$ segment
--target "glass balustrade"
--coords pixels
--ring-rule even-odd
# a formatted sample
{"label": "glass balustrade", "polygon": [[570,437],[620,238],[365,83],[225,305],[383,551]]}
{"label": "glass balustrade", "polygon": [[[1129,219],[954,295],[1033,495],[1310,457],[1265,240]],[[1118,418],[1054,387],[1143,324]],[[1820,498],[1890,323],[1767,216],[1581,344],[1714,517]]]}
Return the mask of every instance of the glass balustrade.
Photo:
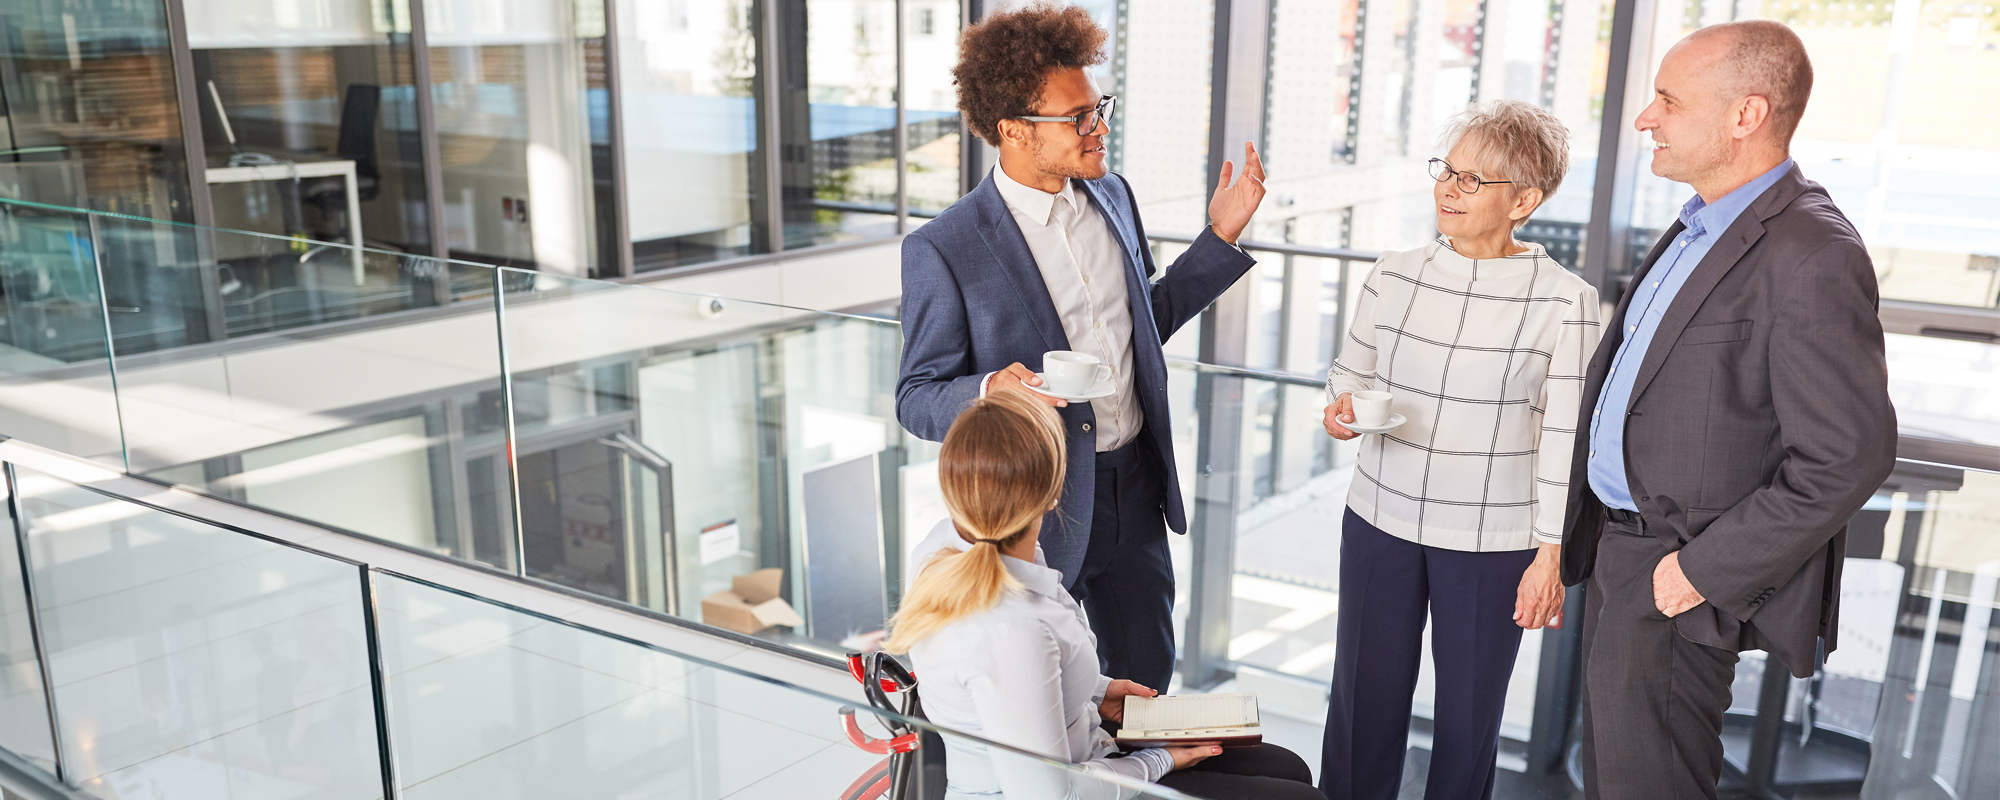
{"label": "glass balustrade", "polygon": [[[859,703],[858,685],[845,673],[767,651],[710,644],[697,656],[583,625],[585,604],[571,602],[568,617],[553,616],[285,542],[273,532],[221,526],[190,518],[207,499],[162,510],[152,483],[83,481],[63,455],[15,447],[3,459],[14,517],[0,552],[30,554],[27,568],[0,585],[8,669],[0,686],[0,745],[97,798],[128,798],[540,798],[544,797],[875,798],[886,788],[883,749],[858,746],[891,738],[890,724],[917,731],[932,747],[996,751],[1036,784],[1080,798],[1185,798],[1170,790],[1102,776]],[[38,622],[39,648],[20,629]],[[51,693],[34,681],[50,675]]]}
{"label": "glass balustrade", "polygon": [[[895,322],[382,251],[0,200],[0,434],[243,505],[823,657],[875,647],[900,597],[905,552],[945,513],[935,477],[936,445],[905,434],[893,411],[901,331]],[[690,688],[690,675],[735,673],[399,575],[374,575],[375,622],[367,623],[364,569],[110,497],[24,465],[10,489],[24,548],[0,551],[0,746],[107,797],[144,796],[146,782],[185,775],[223,796],[350,796],[345,787],[381,787],[385,751],[405,796],[547,792],[588,772],[610,793],[783,794],[861,769],[821,696],[800,711],[734,718],[730,690]],[[1248,369],[1200,364],[1202,326],[1192,323],[1167,343],[1174,443],[1192,535],[1174,537],[1184,684],[1259,692],[1278,740],[1313,759],[1333,660],[1340,518],[1358,447],[1324,435],[1321,378],[1365,264],[1304,250],[1266,252],[1247,287]],[[1765,677],[1761,653],[1740,665],[1728,744],[1736,777],[1763,785],[1946,786],[1975,797],[2000,779],[1976,753],[1992,746],[1992,695],[2000,473],[1908,460],[1851,526],[1841,645],[1808,681]],[[1513,674],[1500,751],[1509,797],[1573,797],[1562,763],[1572,735],[1574,630],[1528,632]],[[1899,336],[1891,379],[1908,440],[1985,446],[1988,347]],[[715,725],[737,725],[741,741],[787,747],[798,769],[756,772]],[[1429,722],[1429,691],[1419,688],[1413,727],[1419,751]],[[268,715],[244,709],[267,695],[293,704]],[[261,665],[242,675],[217,659]]]}

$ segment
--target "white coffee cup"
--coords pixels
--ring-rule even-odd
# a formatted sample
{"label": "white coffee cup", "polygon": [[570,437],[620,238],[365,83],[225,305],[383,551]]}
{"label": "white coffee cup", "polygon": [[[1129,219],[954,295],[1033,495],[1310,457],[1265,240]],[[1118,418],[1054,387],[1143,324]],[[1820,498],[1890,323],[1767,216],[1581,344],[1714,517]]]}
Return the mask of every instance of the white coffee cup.
{"label": "white coffee cup", "polygon": [[1391,411],[1392,395],[1388,392],[1368,390],[1354,392],[1350,394],[1351,406],[1355,424],[1364,427],[1380,427],[1387,424]]}
{"label": "white coffee cup", "polygon": [[1100,363],[1100,359],[1089,354],[1072,351],[1050,351],[1045,354],[1043,364],[1044,388],[1058,395],[1075,396],[1085,393],[1098,381],[1109,379],[1112,373],[1110,367]]}

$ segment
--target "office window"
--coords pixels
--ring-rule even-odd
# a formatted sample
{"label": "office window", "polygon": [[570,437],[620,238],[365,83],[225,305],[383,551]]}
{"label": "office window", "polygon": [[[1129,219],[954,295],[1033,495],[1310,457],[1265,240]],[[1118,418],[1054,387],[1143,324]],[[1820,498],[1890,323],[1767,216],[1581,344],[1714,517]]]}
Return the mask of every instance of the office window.
{"label": "office window", "polygon": [[0,38],[0,110],[7,124],[0,127],[0,191],[13,198],[192,222],[181,126],[163,5],[96,0],[53,3],[30,0],[5,0]]}
{"label": "office window", "polygon": [[[418,143],[407,20],[393,20],[364,0],[313,0],[280,6],[244,4],[230,0],[189,0],[185,5],[205,147],[207,187],[219,227],[352,243],[356,238],[389,249],[425,252],[428,248],[421,155]],[[273,180],[267,166],[277,166],[286,178]]]}
{"label": "office window", "polygon": [[433,0],[425,4],[433,98],[442,164],[446,242],[454,258],[593,278],[607,268],[598,245],[598,215],[612,213],[596,200],[591,116],[608,112],[608,106],[592,102],[588,75],[593,54],[600,60],[604,21],[596,0],[499,0]]}
{"label": "office window", "polygon": [[917,216],[930,215],[945,209],[961,195],[961,157],[962,143],[956,90],[952,83],[951,70],[957,59],[956,36],[949,35],[960,27],[959,5],[941,3],[916,8],[915,34],[905,45],[905,87],[908,154],[906,179],[910,209]]}
{"label": "office window", "polygon": [[780,50],[779,123],[784,144],[782,151],[783,213],[786,249],[893,234],[895,230],[896,177],[895,156],[896,29],[894,0],[790,0],[779,4],[780,35],[787,45]]}
{"label": "office window", "polygon": [[1330,3],[1274,0],[1265,130],[1272,197],[1259,213],[1254,236],[1279,242],[1287,220],[1295,220],[1295,242],[1323,246],[1349,245],[1367,250],[1404,249],[1421,245],[1435,235],[1430,188],[1423,163],[1441,152],[1439,137],[1444,123],[1474,102],[1516,98],[1548,108],[1571,129],[1571,168],[1560,190],[1543,205],[1522,237],[1545,244],[1557,262],[1579,269],[1581,231],[1588,214],[1596,152],[1603,79],[1599,54],[1606,45],[1598,22],[1609,5],[1601,0],[1444,0],[1439,8],[1403,0],[1342,0]]}
{"label": "office window", "polygon": [[641,0],[618,0],[619,54],[628,217],[636,271],[676,267],[767,251],[760,216],[753,208],[754,187],[761,186],[755,92],[758,86],[759,26],[756,5],[749,0],[685,0],[665,4]]}

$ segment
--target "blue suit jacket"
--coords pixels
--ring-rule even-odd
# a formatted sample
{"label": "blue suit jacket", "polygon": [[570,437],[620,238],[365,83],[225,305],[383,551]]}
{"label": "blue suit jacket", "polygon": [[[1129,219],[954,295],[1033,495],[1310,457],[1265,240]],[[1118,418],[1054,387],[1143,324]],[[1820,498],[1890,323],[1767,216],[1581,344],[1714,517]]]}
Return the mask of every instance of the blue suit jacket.
{"label": "blue suit jacket", "polygon": [[[1071,349],[1044,280],[1019,228],[989,175],[977,188],[904,240],[902,256],[902,318],[905,340],[896,396],[897,418],[914,436],[940,442],[956,417],[976,397],[983,376],[1019,362],[1040,372],[1044,352]],[[1122,177],[1112,173],[1103,179],[1078,181],[1125,251],[1128,296],[1133,323],[1134,385],[1145,421],[1141,439],[1150,439],[1166,489],[1164,514],[1171,530],[1186,533],[1185,513],[1173,456],[1163,341],[1204,309],[1256,261],[1206,230],[1157,283],[1150,281],[1156,270],[1129,186]],[[1082,564],[1091,527],[1095,482],[1095,424],[1090,403],[1076,403],[1058,410],[1065,423],[1068,454],[1066,481],[1059,507],[1045,519],[1039,541],[1050,566],[1061,572],[1066,586],[1073,582]]]}

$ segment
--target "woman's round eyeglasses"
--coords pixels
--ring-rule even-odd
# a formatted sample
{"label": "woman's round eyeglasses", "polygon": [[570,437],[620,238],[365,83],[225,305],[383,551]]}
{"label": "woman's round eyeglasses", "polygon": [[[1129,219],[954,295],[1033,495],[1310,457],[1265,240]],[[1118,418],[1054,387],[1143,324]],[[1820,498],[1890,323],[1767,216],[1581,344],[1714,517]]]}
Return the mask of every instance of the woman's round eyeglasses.
{"label": "woman's round eyeglasses", "polygon": [[1117,97],[1105,94],[1091,110],[1081,114],[1070,116],[1048,116],[1026,115],[1016,117],[1016,119],[1034,122],[1073,122],[1078,136],[1090,136],[1099,126],[1100,122],[1108,125],[1114,111]]}
{"label": "woman's round eyeglasses", "polygon": [[1466,194],[1475,194],[1483,185],[1504,184],[1512,184],[1512,181],[1483,181],[1476,174],[1454,170],[1443,158],[1431,158],[1429,162],[1429,174],[1440,183],[1455,180],[1460,191]]}

